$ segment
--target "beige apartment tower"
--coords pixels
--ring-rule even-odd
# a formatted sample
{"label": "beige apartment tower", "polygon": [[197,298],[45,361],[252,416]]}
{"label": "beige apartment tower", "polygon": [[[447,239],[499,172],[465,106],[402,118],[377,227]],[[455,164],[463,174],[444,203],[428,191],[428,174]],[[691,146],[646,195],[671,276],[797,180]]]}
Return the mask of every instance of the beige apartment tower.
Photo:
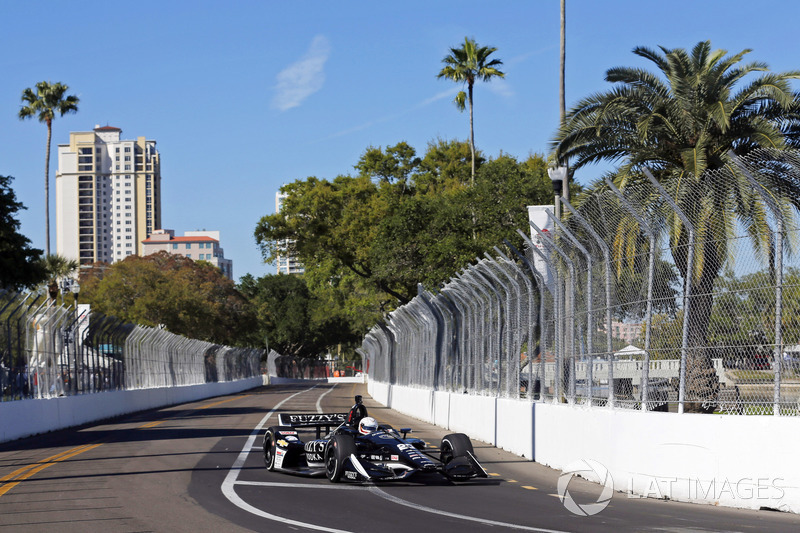
{"label": "beige apartment tower", "polygon": [[56,248],[58,254],[70,259],[78,259],[81,265],[101,261],[109,263],[121,260],[130,255],[142,255],[142,241],[148,238],[155,228],[161,228],[160,169],[160,158],[155,141],[140,137],[135,140],[121,140],[122,129],[109,126],[96,126],[92,132],[71,132],[69,144],[58,145],[58,169],[56,175]]}
{"label": "beige apartment tower", "polygon": [[[294,254],[289,251],[291,242],[288,239],[278,243],[278,252],[276,261],[278,274],[300,274],[304,273],[304,267]],[[287,194],[283,193],[279,191],[276,195],[276,213],[281,211],[283,201],[287,198]]]}

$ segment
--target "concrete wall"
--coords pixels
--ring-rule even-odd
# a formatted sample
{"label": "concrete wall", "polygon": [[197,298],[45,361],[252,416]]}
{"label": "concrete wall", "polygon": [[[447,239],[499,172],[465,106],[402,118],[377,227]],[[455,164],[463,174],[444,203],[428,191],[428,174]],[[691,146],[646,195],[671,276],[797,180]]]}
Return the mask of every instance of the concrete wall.
{"label": "concrete wall", "polygon": [[267,376],[259,377],[229,382],[177,387],[108,392],[75,396],[68,396],[50,399],[38,399],[4,402],[0,403],[0,442],[4,442],[131,413],[213,397],[235,393],[268,384]]}
{"label": "concrete wall", "polygon": [[753,509],[771,508],[800,514],[800,461],[796,456],[796,444],[800,431],[800,417],[744,416],[660,413],[539,403],[398,387],[370,381],[369,390],[373,399],[398,411],[494,445],[559,470],[571,470],[577,461],[593,460],[607,468],[614,481],[614,489],[627,493],[629,497],[652,497]]}

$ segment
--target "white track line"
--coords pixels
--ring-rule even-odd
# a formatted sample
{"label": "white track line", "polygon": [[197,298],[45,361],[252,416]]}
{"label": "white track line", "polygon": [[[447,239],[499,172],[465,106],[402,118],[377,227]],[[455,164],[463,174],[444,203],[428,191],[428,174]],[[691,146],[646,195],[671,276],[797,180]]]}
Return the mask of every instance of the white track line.
{"label": "white track line", "polygon": [[563,531],[538,528],[474,517],[449,512],[417,504],[388,494],[378,487],[374,485],[368,488],[372,494],[394,503],[415,509],[421,511],[463,520],[468,521],[476,522],[490,526],[498,526],[508,528],[546,533],[569,533]]}
{"label": "white track line", "polygon": [[[234,486],[238,485],[312,489],[359,490],[368,490],[373,494],[390,502],[420,511],[483,524],[490,526],[497,526],[514,529],[544,533],[568,533],[563,531],[538,528],[468,516],[441,510],[421,505],[390,495],[377,486],[370,484],[359,486],[288,483],[238,481],[238,476],[250,451],[255,448],[254,444],[255,440],[269,418],[285,403],[300,394],[317,387],[314,387],[295,393],[277,404],[259,423],[249,437],[242,451],[237,458],[223,482],[222,491],[229,501],[238,507],[257,516],[289,525],[321,531],[337,533],[350,533],[345,530],[341,530],[293,520],[268,513],[247,503],[236,494]],[[318,397],[316,407],[321,414],[321,398],[333,390],[333,387]]]}
{"label": "white track line", "polygon": [[236,485],[261,486],[269,487],[288,488],[315,489],[324,489],[347,490],[364,491],[369,490],[369,487],[363,486],[324,484],[291,483],[271,482],[243,481],[237,481]]}
{"label": "white track line", "polygon": [[318,413],[322,413],[321,402],[324,396],[325,396],[331,392],[336,386],[336,384],[332,387],[324,393],[319,397],[316,403],[316,409]]}
{"label": "white track line", "polygon": [[285,403],[300,394],[316,387],[316,385],[310,389],[300,391],[279,402],[259,423],[249,437],[242,450],[224,480],[221,488],[223,493],[229,501],[238,507],[257,516],[292,526],[302,527],[314,530],[336,533],[349,533],[345,531],[293,520],[268,513],[249,504],[236,494],[235,489],[238,476],[257,436],[270,417]]}

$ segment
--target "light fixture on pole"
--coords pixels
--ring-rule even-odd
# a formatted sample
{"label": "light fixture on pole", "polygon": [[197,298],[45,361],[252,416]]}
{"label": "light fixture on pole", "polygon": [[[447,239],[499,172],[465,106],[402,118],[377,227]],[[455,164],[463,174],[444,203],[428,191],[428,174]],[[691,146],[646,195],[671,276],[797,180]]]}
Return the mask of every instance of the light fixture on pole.
{"label": "light fixture on pole", "polygon": [[77,310],[78,298],[80,290],[80,286],[78,282],[73,280],[70,289],[73,294],[74,298],[74,302],[76,311],[77,313]]}
{"label": "light fixture on pole", "polygon": [[563,189],[567,175],[567,166],[559,166],[557,167],[548,168],[548,174],[551,180],[555,197],[555,214],[556,218],[561,219],[561,205],[560,198],[563,192]]}

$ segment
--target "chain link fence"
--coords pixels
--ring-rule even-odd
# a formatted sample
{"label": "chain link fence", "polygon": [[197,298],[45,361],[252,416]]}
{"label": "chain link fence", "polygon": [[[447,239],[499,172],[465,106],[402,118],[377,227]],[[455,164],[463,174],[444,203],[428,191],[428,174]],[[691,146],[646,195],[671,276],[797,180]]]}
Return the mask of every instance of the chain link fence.
{"label": "chain link fence", "polygon": [[548,212],[549,224],[540,227],[532,220],[530,232],[519,232],[526,246],[519,251],[509,241],[447,281],[434,293],[420,287],[418,297],[391,313],[365,336],[360,351],[369,365],[371,378],[381,382],[453,392],[646,410],[788,415],[800,415],[800,267],[796,254],[799,239],[800,157],[794,152],[757,150],[721,169],[696,177],[683,175],[658,181],[648,169],[622,183],[598,179],[573,205],[560,198],[561,218]]}
{"label": "chain link fence", "polygon": [[267,357],[265,372],[269,375],[281,378],[296,379],[321,379],[331,377],[330,365],[325,361],[316,359],[304,358],[297,358],[280,354],[274,350],[271,349]]}
{"label": "chain link fence", "polygon": [[260,375],[259,363],[264,350],[230,347],[182,337],[161,329],[134,325],[112,317],[64,306],[34,294],[22,294],[0,291],[0,398],[5,401],[33,398],[47,398],[112,390],[164,387],[231,381]]}

